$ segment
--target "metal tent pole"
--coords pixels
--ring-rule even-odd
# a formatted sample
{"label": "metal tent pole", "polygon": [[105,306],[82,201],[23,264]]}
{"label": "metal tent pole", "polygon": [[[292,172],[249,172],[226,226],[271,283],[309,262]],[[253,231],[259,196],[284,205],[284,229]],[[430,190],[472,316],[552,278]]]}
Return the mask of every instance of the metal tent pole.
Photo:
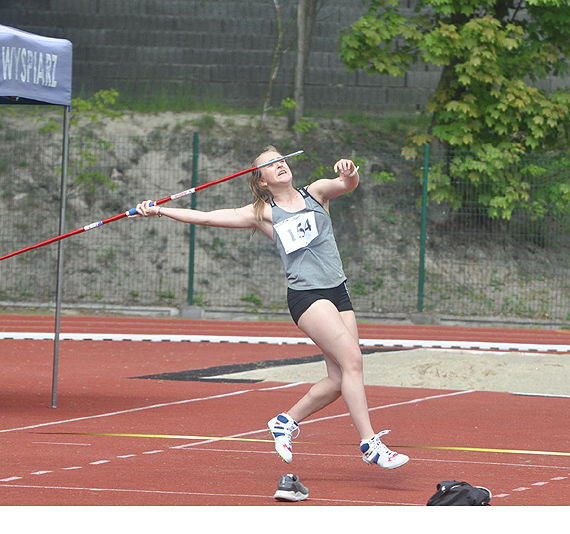
{"label": "metal tent pole", "polygon": [[[57,408],[57,391],[59,356],[59,346],[60,326],[63,280],[64,246],[63,241],[58,241],[58,266],[57,277],[56,300],[54,347],[52,390],[52,408]],[[65,217],[66,195],[69,150],[69,106],[64,106],[63,133],[62,171],[60,205],[60,234],[63,234],[65,230]]]}

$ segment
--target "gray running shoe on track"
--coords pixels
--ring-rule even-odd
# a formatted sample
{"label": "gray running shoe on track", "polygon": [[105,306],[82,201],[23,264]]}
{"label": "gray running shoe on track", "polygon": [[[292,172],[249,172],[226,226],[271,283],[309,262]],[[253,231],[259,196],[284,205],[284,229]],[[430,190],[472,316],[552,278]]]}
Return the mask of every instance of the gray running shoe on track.
{"label": "gray running shoe on track", "polygon": [[282,475],[279,481],[277,490],[273,497],[277,500],[281,500],[294,502],[308,499],[309,494],[309,490],[302,484],[297,476],[292,474]]}

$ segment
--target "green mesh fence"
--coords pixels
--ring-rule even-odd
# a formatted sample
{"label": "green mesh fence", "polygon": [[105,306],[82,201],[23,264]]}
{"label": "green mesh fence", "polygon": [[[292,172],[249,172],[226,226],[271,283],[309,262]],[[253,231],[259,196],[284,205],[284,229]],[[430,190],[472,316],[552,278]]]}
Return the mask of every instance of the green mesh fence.
{"label": "green mesh fence", "polygon": [[[570,182],[564,160],[544,156],[504,169],[504,173],[530,172],[528,202],[536,202],[533,214],[522,205],[514,209],[510,219],[490,218],[481,207],[482,187],[474,188],[472,181],[455,179],[452,185],[461,207],[447,201],[422,203],[423,159],[407,160],[397,151],[335,152],[303,146],[279,146],[283,153],[303,148],[306,154],[290,162],[298,187],[331,175],[334,162],[341,157],[352,157],[361,167],[361,185],[352,193],[331,201],[331,213],[348,280],[348,287],[357,311],[366,314],[407,314],[418,311],[450,316],[528,317],[569,321],[570,297],[570,229],[565,200],[551,191]],[[279,257],[270,239],[247,231],[195,227],[192,257],[190,226],[164,218],[124,219],[63,240],[65,254],[63,299],[66,304],[185,307],[189,303],[207,308],[271,311],[286,310],[286,282]],[[125,211],[143,199],[158,199],[192,187],[194,159],[193,132],[157,130],[152,136],[71,136],[66,228],[67,232]],[[0,131],[3,152],[0,158],[0,187],[3,208],[0,212],[0,256],[44,240],[58,234],[61,163],[61,134],[50,132]],[[54,302],[56,282],[57,245],[50,245],[0,262],[0,300],[3,305]],[[262,147],[258,142],[200,137],[196,180],[199,185],[249,167]],[[252,200],[245,175],[195,194],[196,209],[207,210],[245,205]],[[444,154],[431,153],[427,177],[443,162]],[[172,207],[190,207],[192,195],[169,203]],[[426,218],[425,251],[422,247],[422,215]],[[419,270],[423,253],[425,272]]]}

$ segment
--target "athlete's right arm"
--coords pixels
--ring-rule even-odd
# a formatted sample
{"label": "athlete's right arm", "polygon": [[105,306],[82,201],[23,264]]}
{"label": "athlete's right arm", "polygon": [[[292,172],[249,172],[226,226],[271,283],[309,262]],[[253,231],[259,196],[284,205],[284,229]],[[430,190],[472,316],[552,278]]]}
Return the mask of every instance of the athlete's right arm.
{"label": "athlete's right arm", "polygon": [[169,218],[180,222],[198,225],[241,229],[256,228],[260,227],[259,222],[255,216],[252,204],[243,207],[214,210],[209,212],[182,208],[172,208],[154,205],[149,207],[150,201],[145,201],[137,205],[137,213],[145,217],[154,215],[165,216]]}

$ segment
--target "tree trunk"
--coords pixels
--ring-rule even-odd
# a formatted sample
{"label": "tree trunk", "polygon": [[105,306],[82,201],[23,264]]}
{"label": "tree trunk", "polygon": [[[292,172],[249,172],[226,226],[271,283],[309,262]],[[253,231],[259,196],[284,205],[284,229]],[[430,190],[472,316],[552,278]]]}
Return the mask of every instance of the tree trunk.
{"label": "tree trunk", "polygon": [[296,103],[296,107],[289,115],[289,128],[298,123],[304,114],[304,95],[305,79],[309,56],[311,43],[311,37],[315,19],[318,0],[298,0],[297,21],[297,49],[293,99]]}
{"label": "tree trunk", "polygon": [[277,42],[273,55],[271,71],[267,95],[263,107],[260,123],[260,127],[262,126],[268,114],[275,80],[277,76],[279,69],[280,58],[283,50],[283,42],[284,34],[281,15],[281,12],[278,0],[273,0],[276,13],[276,19],[278,31]]}

